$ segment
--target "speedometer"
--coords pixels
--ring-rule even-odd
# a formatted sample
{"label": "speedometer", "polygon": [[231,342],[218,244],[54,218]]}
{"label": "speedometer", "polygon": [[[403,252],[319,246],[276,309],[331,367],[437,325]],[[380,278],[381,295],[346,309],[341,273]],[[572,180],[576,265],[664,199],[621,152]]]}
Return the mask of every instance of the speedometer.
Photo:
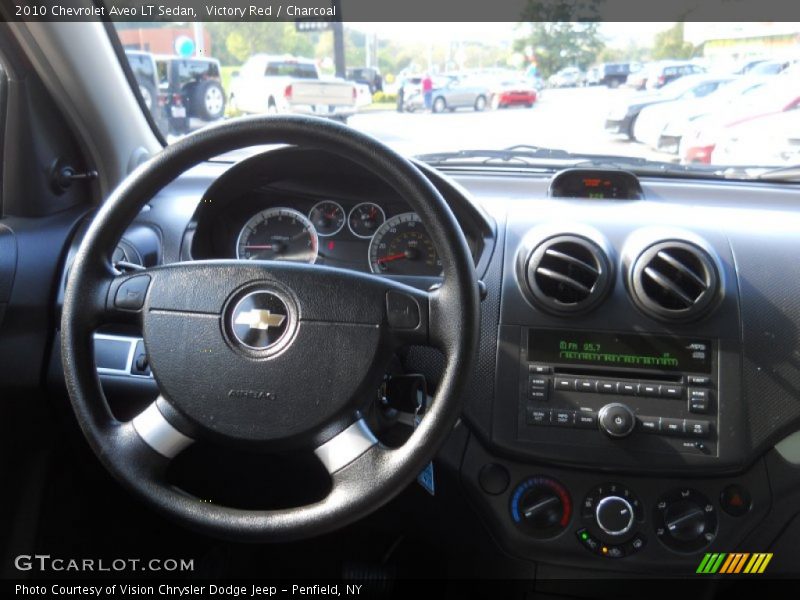
{"label": "speedometer", "polygon": [[237,258],[252,260],[271,260],[315,263],[318,250],[318,235],[312,223],[301,213],[293,209],[276,207],[261,211],[247,221],[240,232],[236,245]]}
{"label": "speedometer", "polygon": [[411,212],[397,215],[388,220],[376,231],[369,248],[369,261],[372,272],[378,274],[412,275],[421,276],[439,276],[442,271],[442,265],[432,240],[417,214]]}

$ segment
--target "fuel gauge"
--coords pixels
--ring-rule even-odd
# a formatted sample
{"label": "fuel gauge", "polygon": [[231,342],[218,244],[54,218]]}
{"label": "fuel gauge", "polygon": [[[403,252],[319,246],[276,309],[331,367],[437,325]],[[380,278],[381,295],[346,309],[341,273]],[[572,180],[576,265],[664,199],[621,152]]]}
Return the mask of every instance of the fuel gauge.
{"label": "fuel gauge", "polygon": [[374,203],[366,202],[357,205],[351,210],[348,219],[348,225],[352,233],[359,238],[370,239],[385,221],[385,214],[382,208]]}
{"label": "fuel gauge", "polygon": [[326,237],[334,235],[340,231],[344,226],[346,217],[345,212],[341,205],[333,201],[322,201],[315,205],[309,213],[308,217],[311,222],[320,236]]}

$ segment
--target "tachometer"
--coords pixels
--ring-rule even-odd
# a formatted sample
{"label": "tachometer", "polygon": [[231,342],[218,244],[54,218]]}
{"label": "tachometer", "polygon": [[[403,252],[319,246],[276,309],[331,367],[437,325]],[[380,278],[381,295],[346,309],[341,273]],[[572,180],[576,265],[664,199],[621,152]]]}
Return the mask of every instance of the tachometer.
{"label": "tachometer", "polygon": [[301,213],[293,209],[276,207],[261,211],[248,220],[240,232],[237,242],[237,255],[238,259],[288,261],[312,263],[316,261],[318,249],[318,235],[312,223]]}
{"label": "tachometer", "polygon": [[439,276],[442,271],[442,265],[432,240],[417,214],[409,212],[394,216],[383,224],[374,235],[369,248],[369,261],[372,272],[378,274],[415,275],[420,276]]}
{"label": "tachometer", "polygon": [[308,216],[319,236],[331,236],[339,232],[344,227],[346,216],[344,210],[341,205],[333,201],[322,201],[315,205],[310,211]]}
{"label": "tachometer", "polygon": [[353,207],[350,212],[348,218],[348,225],[352,233],[358,237],[367,239],[372,238],[376,231],[385,222],[385,213],[381,207],[371,202],[364,202]]}

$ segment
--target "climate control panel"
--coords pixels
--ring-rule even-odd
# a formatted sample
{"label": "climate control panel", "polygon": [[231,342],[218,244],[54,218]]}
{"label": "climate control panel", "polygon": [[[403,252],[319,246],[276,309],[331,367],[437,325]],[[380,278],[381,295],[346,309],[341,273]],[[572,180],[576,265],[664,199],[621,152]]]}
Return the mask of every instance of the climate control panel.
{"label": "climate control panel", "polygon": [[495,455],[477,439],[469,438],[461,461],[461,478],[470,501],[499,542],[512,554],[533,560],[613,570],[639,568],[644,572],[654,573],[665,567],[685,569],[687,575],[693,574],[705,552],[729,552],[747,544],[746,537],[769,512],[772,502],[766,466],[760,461],[742,473],[699,478],[660,475],[620,473],[604,475],[602,470],[561,468],[550,465],[533,464]]}

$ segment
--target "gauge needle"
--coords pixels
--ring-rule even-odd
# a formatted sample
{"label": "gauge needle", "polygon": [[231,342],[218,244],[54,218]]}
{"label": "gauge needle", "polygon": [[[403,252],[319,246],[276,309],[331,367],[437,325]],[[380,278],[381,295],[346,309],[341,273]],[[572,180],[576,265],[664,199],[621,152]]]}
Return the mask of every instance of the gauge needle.
{"label": "gauge needle", "polygon": [[398,260],[407,258],[406,252],[400,253],[384,257],[377,259],[377,263],[381,264],[382,263]]}
{"label": "gauge needle", "polygon": [[266,244],[264,245],[247,245],[246,244],[245,249],[264,249],[269,250],[274,248],[275,247],[271,244]]}

